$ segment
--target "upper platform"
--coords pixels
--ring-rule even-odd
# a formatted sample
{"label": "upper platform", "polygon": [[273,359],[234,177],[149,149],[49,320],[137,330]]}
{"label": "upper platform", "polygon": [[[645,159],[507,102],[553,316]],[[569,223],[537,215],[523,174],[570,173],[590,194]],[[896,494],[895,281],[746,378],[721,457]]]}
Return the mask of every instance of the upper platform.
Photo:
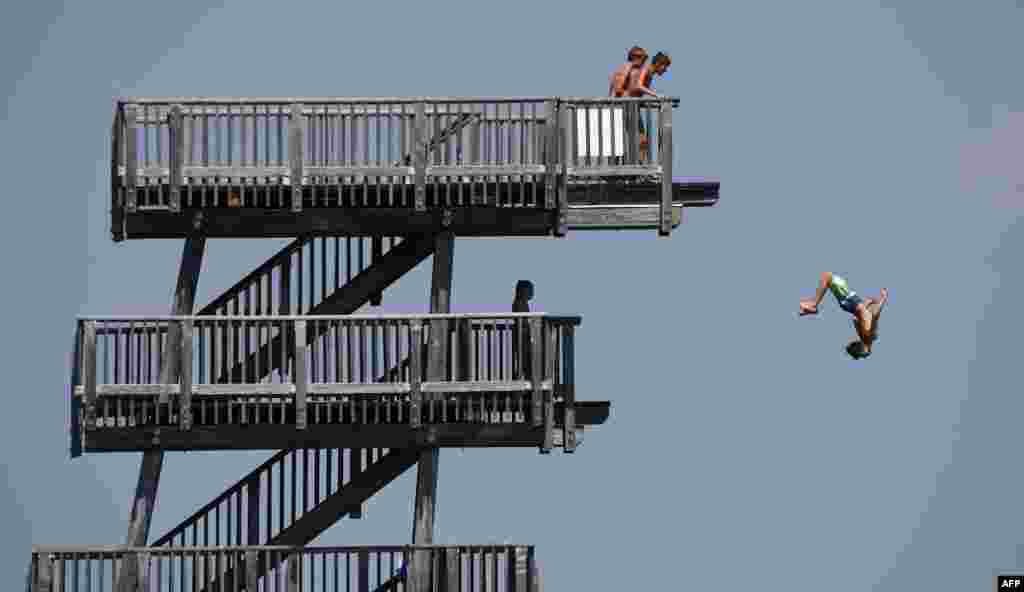
{"label": "upper platform", "polygon": [[561,236],[571,229],[654,229],[664,236],[681,222],[682,207],[709,206],[718,202],[718,181],[672,177],[672,113],[679,99],[546,98],[135,98],[117,100],[111,135],[111,226],[113,239],[180,238],[196,231],[208,237],[290,237],[313,234],[363,236],[427,233],[447,228],[461,236]]}

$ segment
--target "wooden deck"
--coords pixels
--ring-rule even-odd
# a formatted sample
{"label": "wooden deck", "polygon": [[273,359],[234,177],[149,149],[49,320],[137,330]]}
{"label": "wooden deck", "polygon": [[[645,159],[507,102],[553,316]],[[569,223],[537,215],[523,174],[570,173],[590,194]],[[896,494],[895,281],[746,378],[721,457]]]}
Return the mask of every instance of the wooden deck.
{"label": "wooden deck", "polygon": [[[574,379],[574,334],[581,319],[532,313],[507,313],[491,315],[202,316],[178,317],[84,318],[79,321],[72,381],[72,440],[81,452],[137,451],[155,447],[174,450],[271,449],[318,446],[403,448],[411,445],[564,447],[572,452],[581,426],[602,424],[609,416],[608,402],[576,402]],[[441,380],[427,380],[432,339],[441,339],[450,351]],[[162,368],[169,364],[180,364],[184,374],[180,383],[161,384]]]}
{"label": "wooden deck", "polygon": [[[114,240],[183,237],[198,231],[209,237],[292,237],[303,234],[376,236],[430,232],[446,227],[463,236],[561,236],[571,230],[654,229],[666,236],[681,220],[681,208],[715,205],[720,183],[709,179],[675,179],[672,173],[672,112],[677,99],[516,98],[491,99],[188,99],[126,99],[117,101],[111,139],[111,227]],[[650,135],[642,137],[640,121]]]}

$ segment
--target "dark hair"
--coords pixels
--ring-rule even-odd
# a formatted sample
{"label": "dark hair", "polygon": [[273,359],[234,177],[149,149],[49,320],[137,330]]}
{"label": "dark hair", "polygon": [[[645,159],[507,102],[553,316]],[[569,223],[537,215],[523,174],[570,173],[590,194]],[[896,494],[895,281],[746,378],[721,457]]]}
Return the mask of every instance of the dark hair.
{"label": "dark hair", "polygon": [[632,46],[627,53],[627,61],[632,61],[633,59],[640,58],[646,59],[648,56],[647,52],[642,48],[638,46]]}
{"label": "dark hair", "polygon": [[658,52],[654,57],[652,61],[653,65],[663,64],[667,66],[671,65],[671,59],[667,53],[662,52]]}
{"label": "dark hair", "polygon": [[867,350],[865,344],[858,340],[856,340],[849,343],[846,348],[846,351],[850,357],[856,360],[862,359],[867,357],[870,355]]}
{"label": "dark hair", "polygon": [[515,290],[517,295],[523,294],[527,299],[532,299],[534,291],[534,286],[532,282],[528,280],[519,280],[516,285]]}

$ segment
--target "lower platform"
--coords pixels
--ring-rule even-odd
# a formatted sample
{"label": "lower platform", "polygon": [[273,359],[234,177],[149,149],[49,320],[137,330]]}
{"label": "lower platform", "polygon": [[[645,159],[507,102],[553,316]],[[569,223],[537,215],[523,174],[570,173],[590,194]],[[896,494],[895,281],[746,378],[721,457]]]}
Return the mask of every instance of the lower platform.
{"label": "lower platform", "polygon": [[[133,452],[156,448],[168,450],[271,450],[312,447],[399,448],[428,445],[442,447],[543,447],[545,440],[545,427],[535,425],[528,395],[497,393],[489,396],[477,394],[423,402],[419,426],[409,424],[411,402],[406,397],[378,396],[351,398],[309,395],[306,405],[306,420],[303,426],[298,423],[294,400],[253,397],[192,396],[191,425],[183,430],[175,401],[159,405],[150,398],[99,396],[93,427],[82,430],[81,407],[76,403],[73,439],[78,439],[83,452]],[[565,402],[551,402],[550,443],[563,448],[567,432],[579,434],[585,426],[601,425],[609,418],[610,402],[575,401],[573,405],[575,418],[569,431],[564,421]],[[580,443],[577,434],[572,445]]]}
{"label": "lower platform", "polygon": [[[534,547],[517,545],[420,545],[416,546],[328,547],[243,546],[193,547],[88,547],[50,546],[33,548],[28,572],[26,592],[114,592],[119,589],[178,592],[260,591],[271,592],[395,592],[414,589],[413,580],[419,580],[421,592],[536,592],[540,589]],[[122,570],[130,561],[137,569]]]}
{"label": "lower platform", "polygon": [[[113,220],[113,239],[183,238],[198,230],[208,238],[283,238],[309,234],[359,236],[417,234],[449,229],[458,236],[550,236],[559,210],[545,208],[545,186],[540,183],[476,183],[427,185],[425,210],[417,211],[408,196],[393,197],[391,188],[360,187],[357,195],[351,186],[302,187],[302,209],[293,212],[290,186],[251,186],[240,189],[218,186],[191,190],[181,198],[181,212],[172,212],[164,205],[146,205],[148,201],[163,204],[170,188],[165,184],[139,188],[138,209]],[[661,183],[634,182],[570,183],[565,221],[567,230],[650,230],[659,228]],[[700,179],[676,179],[673,185],[672,228],[681,224],[683,207],[705,207],[717,204],[719,182]],[[143,197],[151,192],[155,197],[151,200]]]}

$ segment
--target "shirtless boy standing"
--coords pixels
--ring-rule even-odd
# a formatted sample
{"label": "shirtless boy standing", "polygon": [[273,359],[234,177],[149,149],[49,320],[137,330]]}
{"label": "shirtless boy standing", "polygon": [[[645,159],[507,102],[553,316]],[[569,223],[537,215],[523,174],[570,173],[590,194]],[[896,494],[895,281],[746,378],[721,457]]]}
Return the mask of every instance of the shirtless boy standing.
{"label": "shirtless boy standing", "polygon": [[638,46],[634,46],[627,52],[627,59],[626,63],[618,67],[612,74],[610,78],[609,91],[609,97],[625,97],[631,76],[635,71],[643,68],[648,56],[647,52],[642,48]]}
{"label": "shirtless boy standing", "polygon": [[[658,96],[652,88],[655,76],[663,76],[671,64],[671,58],[665,52],[658,52],[649,65],[630,70],[629,80],[627,85],[626,96],[633,97],[643,97],[647,96],[657,98]],[[649,152],[649,141],[644,114],[640,114],[638,121],[640,140],[641,160],[646,162]]]}

